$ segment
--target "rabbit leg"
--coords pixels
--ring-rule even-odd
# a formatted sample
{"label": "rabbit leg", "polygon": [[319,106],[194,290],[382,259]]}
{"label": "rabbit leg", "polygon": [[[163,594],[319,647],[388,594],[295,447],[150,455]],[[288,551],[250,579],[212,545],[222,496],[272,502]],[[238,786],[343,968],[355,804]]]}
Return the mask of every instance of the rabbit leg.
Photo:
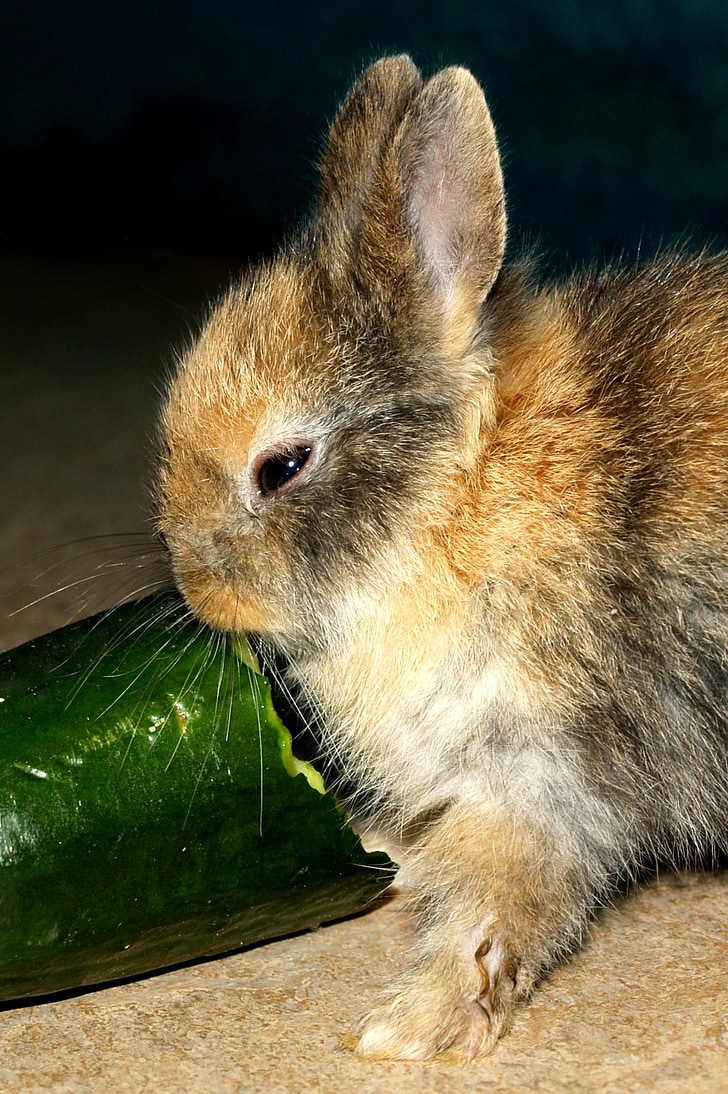
{"label": "rabbit leg", "polygon": [[404,865],[404,882],[410,889],[422,926],[414,968],[388,999],[364,1021],[357,1050],[362,1055],[407,1059],[427,1059],[452,1046],[471,1058],[493,1049],[499,1037],[511,1027],[516,1001],[527,996],[539,974],[578,937],[587,915],[583,873],[573,842],[571,855],[555,833],[508,812],[459,805],[449,809]]}

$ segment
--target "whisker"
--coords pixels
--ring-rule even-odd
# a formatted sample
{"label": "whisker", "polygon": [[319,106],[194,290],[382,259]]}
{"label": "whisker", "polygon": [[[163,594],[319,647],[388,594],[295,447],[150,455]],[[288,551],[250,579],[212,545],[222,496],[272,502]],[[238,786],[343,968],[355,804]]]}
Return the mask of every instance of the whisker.
{"label": "whisker", "polygon": [[[56,587],[51,591],[35,598],[19,608],[13,611],[8,613],[8,618],[12,618],[62,593],[73,589],[77,589],[98,579],[98,574],[94,573],[67,583]],[[129,595],[134,595],[134,590]]]}
{"label": "whisker", "polygon": [[263,832],[264,792],[264,765],[263,736],[261,716],[261,696],[259,678],[249,664],[238,660],[236,667],[239,681],[241,681],[241,671],[243,666],[247,673],[249,686],[253,694],[258,737],[259,759],[259,833],[262,838]]}
{"label": "whisker", "polygon": [[[183,829],[186,825],[211,754],[215,738],[215,734],[214,730],[217,726],[218,704],[216,699],[215,709],[213,719],[213,732],[211,735],[206,754],[200,767],[188,806],[183,825]],[[213,656],[220,648],[221,634],[210,631],[210,651]],[[221,660],[221,676],[224,666],[224,645]],[[217,645],[217,649],[213,648]]]}
{"label": "whisker", "polygon": [[[5,586],[0,594],[0,602],[6,606],[0,624],[0,648],[7,648],[43,633],[135,598],[170,587],[173,583],[168,557],[163,545],[148,533],[119,533],[74,540],[42,551],[6,569]],[[24,575],[35,560],[35,568],[23,582],[7,588],[7,573],[23,568]]]}

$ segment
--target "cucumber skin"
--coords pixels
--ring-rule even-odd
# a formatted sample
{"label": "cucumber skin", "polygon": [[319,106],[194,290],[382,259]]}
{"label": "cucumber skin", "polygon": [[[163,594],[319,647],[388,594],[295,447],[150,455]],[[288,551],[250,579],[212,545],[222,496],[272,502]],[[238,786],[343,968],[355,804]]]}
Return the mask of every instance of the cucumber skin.
{"label": "cucumber skin", "polygon": [[290,777],[280,756],[286,733],[273,710],[268,683],[242,663],[220,639],[212,656],[213,635],[186,619],[176,594],[159,594],[57,631],[0,656],[0,1001],[35,996],[132,976],[301,930],[360,910],[390,883],[394,868],[385,855],[366,854],[331,796],[318,794],[301,775]]}

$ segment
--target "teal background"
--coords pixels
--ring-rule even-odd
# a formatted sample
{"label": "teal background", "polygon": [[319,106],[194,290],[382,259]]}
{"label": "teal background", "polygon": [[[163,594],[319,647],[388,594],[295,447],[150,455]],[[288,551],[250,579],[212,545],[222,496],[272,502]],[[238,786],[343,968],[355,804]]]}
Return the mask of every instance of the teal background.
{"label": "teal background", "polygon": [[728,4],[695,0],[549,0],[426,0],[331,0],[310,4],[281,0],[261,4],[228,0],[67,0],[63,3],[7,0],[0,8],[0,177],[5,194],[0,209],[0,245],[72,247],[159,247],[238,259],[270,250],[308,207],[322,135],[340,97],[364,63],[384,52],[408,50],[426,71],[454,62],[469,65],[485,86],[500,134],[508,186],[513,246],[536,239],[555,265],[638,250],[680,236],[725,241],[728,182]]}

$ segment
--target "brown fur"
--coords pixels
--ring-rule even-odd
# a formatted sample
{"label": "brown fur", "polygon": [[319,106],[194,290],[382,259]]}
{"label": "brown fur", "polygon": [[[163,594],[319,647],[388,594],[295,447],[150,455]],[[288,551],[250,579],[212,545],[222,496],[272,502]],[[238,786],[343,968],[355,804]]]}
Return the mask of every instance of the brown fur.
{"label": "brown fur", "polygon": [[502,266],[505,237],[503,185],[492,124],[478,84],[462,69],[446,69],[423,84],[409,58],[388,58],[367,70],[340,108],[323,158],[320,206],[311,223],[276,261],[252,273],[220,303],[171,385],[164,416],[158,516],[179,585],[193,610],[214,628],[254,630],[288,659],[287,681],[308,708],[355,813],[395,842],[420,928],[412,973],[363,1027],[360,1052],[420,1059],[455,1044],[471,1055],[491,1048],[543,971],[579,941],[598,903],[655,857],[681,862],[726,846],[728,803],[728,528],[728,260],[723,256],[668,254],[635,268],[587,272],[562,284],[541,286],[527,263]]}

